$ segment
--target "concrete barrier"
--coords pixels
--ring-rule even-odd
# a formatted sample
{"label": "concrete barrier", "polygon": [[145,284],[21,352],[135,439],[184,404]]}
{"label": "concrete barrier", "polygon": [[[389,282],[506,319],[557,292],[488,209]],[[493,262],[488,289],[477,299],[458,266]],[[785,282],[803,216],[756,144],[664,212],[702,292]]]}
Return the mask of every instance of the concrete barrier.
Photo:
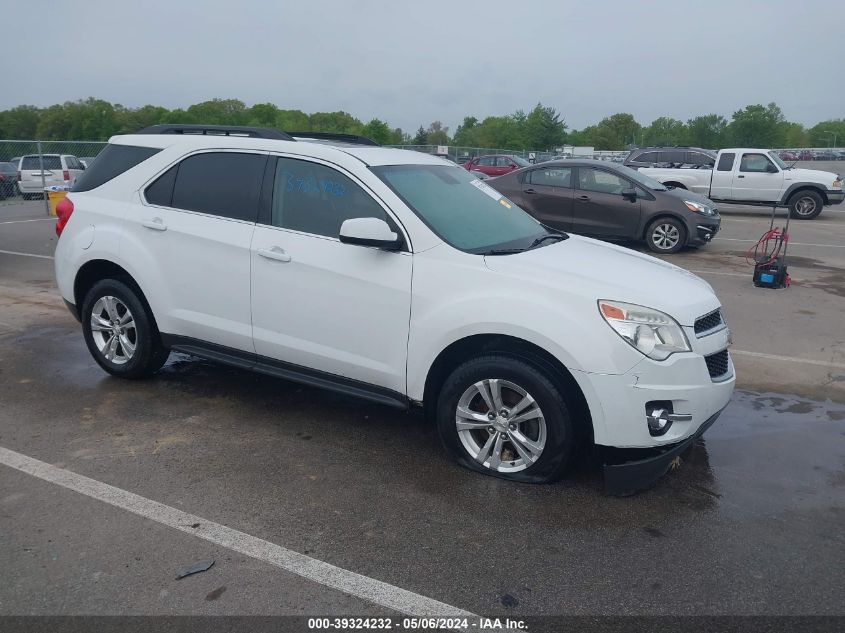
{"label": "concrete barrier", "polygon": [[[799,161],[795,163],[795,167],[831,172],[835,174],[845,175],[845,161]],[[784,161],[788,164],[792,164],[791,161]]]}

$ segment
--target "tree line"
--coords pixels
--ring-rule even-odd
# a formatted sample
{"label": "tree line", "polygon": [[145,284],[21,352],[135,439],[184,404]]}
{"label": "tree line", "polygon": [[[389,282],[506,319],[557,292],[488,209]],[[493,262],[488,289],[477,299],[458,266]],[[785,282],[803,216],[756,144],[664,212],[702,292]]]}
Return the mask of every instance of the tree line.
{"label": "tree line", "polygon": [[551,150],[564,144],[592,146],[599,150],[620,150],[635,146],[660,145],[690,145],[716,149],[729,146],[746,146],[767,148],[845,146],[845,119],[826,120],[811,127],[788,121],[775,103],[749,105],[733,113],[730,120],[719,114],[705,114],[683,121],[669,117],[661,117],[644,126],[628,113],[614,114],[580,130],[569,129],[561,113],[540,103],[527,112],[520,109],[509,115],[480,118],[468,115],[450,136],[449,128],[437,120],[410,133],[377,118],[365,122],[343,111],[306,113],[300,110],[282,109],[271,103],[260,103],[248,107],[237,99],[212,99],[183,108],[171,109],[153,105],[131,108],[93,98],[44,107],[22,105],[0,112],[0,139],[79,140],[107,140],[111,135],[131,133],[150,125],[164,123],[188,123],[271,127],[286,131],[332,132],[364,135],[381,144],[451,145],[519,150]]}

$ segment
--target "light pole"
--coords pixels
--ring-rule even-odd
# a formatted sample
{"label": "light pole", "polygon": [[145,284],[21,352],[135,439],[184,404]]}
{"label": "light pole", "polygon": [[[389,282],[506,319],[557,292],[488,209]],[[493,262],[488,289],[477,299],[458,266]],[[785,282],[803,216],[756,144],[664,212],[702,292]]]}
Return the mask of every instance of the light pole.
{"label": "light pole", "polygon": [[822,131],[827,134],[831,134],[833,137],[833,142],[832,149],[834,149],[837,147],[836,144],[836,140],[837,136],[836,132],[830,131]]}

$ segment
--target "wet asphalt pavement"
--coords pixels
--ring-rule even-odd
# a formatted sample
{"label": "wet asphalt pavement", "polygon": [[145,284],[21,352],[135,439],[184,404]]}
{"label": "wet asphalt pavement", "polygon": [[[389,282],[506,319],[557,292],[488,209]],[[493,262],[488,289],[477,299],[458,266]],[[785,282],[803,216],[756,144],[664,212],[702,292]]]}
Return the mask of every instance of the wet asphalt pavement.
{"label": "wet asphalt pavement", "polygon": [[[90,359],[77,324],[65,310],[52,285],[50,260],[0,255],[0,446],[112,485],[330,563],[481,615],[552,614],[845,614],[845,405],[835,387],[806,384],[798,396],[747,389],[757,383],[777,382],[777,375],[756,375],[741,389],[718,421],[653,489],[624,499],[604,495],[599,463],[584,458],[567,480],[548,486],[518,485],[470,473],[452,464],[441,450],[435,431],[420,417],[177,354],[153,379],[131,383],[106,376]],[[0,465],[0,568],[9,582],[0,583],[0,614],[379,614],[385,609]],[[217,560],[209,571],[176,581],[178,569],[203,557]],[[841,373],[834,361],[826,370],[832,385]],[[842,299],[810,289],[822,302]],[[742,304],[725,302],[727,312],[741,313]],[[842,334],[825,328],[834,344]]]}

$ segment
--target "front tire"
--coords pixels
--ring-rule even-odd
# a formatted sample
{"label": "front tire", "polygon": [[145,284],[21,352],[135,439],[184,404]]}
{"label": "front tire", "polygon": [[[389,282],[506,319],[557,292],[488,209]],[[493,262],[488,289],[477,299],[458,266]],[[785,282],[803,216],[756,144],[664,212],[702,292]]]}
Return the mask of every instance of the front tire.
{"label": "front tire", "polygon": [[686,243],[687,239],[687,230],[683,223],[676,219],[669,217],[665,217],[656,220],[650,224],[646,232],[646,244],[651,251],[662,254],[670,254],[678,252]]}
{"label": "front tire", "polygon": [[89,350],[97,363],[108,373],[119,377],[131,379],[146,377],[158,370],[166,361],[170,351],[162,346],[160,336],[152,316],[133,288],[121,281],[114,279],[106,279],[98,282],[91,288],[83,301],[81,315],[84,337]]}
{"label": "front tire", "polygon": [[524,361],[503,355],[492,354],[479,357],[460,365],[445,381],[437,400],[437,427],[442,442],[447,452],[462,466],[481,473],[519,482],[542,483],[554,481],[562,476],[571,460],[576,440],[573,424],[564,398],[559,389],[534,366]]}
{"label": "front tire", "polygon": [[810,220],[816,218],[821,212],[824,205],[824,201],[820,194],[812,190],[803,190],[797,192],[790,197],[788,204],[791,217],[795,219],[804,220]]}

